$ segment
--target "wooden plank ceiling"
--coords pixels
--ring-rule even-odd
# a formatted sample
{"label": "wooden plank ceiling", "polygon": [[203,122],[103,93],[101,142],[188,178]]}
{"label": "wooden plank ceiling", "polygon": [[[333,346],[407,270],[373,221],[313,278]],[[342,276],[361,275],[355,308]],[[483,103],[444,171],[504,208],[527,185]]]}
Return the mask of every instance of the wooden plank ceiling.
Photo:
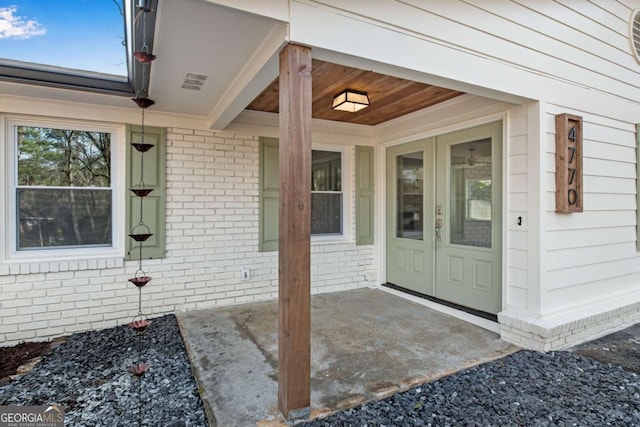
{"label": "wooden plank ceiling", "polygon": [[[368,125],[376,125],[387,121],[450,99],[464,93],[456,91],[372,72],[313,59],[312,64],[312,118]],[[334,110],[331,108],[334,96],[345,89],[351,89],[368,93],[370,103],[369,107],[354,113]],[[247,109],[267,112],[278,113],[279,97],[278,78],[250,103]]]}

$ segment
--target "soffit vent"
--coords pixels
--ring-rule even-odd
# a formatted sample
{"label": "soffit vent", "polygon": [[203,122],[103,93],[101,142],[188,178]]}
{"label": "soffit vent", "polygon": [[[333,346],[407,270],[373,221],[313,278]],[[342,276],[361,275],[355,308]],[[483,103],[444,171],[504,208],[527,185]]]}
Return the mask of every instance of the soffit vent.
{"label": "soffit vent", "polygon": [[633,11],[632,16],[630,28],[631,32],[631,39],[633,51],[636,59],[640,64],[640,8],[638,8]]}
{"label": "soffit vent", "polygon": [[205,82],[208,76],[200,74],[192,73],[187,73],[184,79],[183,83],[181,87],[184,89],[192,90],[196,90],[200,91]]}

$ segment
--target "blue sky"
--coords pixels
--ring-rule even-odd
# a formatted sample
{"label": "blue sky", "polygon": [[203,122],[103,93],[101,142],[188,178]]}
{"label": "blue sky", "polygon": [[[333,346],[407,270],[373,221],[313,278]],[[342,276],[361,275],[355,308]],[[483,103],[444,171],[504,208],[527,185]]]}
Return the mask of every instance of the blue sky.
{"label": "blue sky", "polygon": [[[0,58],[18,60],[119,75],[127,75],[126,52],[122,42],[124,38],[124,23],[117,6],[113,0],[0,0]],[[123,0],[117,0],[121,6]]]}

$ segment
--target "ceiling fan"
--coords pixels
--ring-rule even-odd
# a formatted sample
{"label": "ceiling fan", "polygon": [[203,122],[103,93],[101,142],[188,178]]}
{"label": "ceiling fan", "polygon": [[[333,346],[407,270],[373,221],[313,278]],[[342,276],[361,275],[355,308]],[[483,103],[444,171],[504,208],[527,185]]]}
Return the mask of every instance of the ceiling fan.
{"label": "ceiling fan", "polygon": [[466,158],[466,163],[468,166],[485,165],[491,165],[491,162],[481,161],[477,158],[474,156],[475,148],[469,148],[468,151],[469,151],[469,155],[467,159]]}

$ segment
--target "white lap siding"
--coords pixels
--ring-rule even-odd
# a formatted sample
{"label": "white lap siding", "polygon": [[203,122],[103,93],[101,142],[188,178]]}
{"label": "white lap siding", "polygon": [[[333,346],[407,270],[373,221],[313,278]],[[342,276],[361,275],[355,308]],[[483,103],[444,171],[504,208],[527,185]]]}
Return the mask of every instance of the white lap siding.
{"label": "white lap siding", "polygon": [[[500,316],[503,337],[525,346],[542,350],[564,348],[640,321],[640,257],[636,249],[636,137],[634,124],[597,114],[551,104],[544,104],[540,123],[542,152],[541,171],[541,262],[539,266],[540,282],[540,312],[534,315],[516,310],[508,310]],[[555,213],[555,114],[566,112],[583,116],[584,152],[583,168],[584,178],[584,213],[565,214]]]}

